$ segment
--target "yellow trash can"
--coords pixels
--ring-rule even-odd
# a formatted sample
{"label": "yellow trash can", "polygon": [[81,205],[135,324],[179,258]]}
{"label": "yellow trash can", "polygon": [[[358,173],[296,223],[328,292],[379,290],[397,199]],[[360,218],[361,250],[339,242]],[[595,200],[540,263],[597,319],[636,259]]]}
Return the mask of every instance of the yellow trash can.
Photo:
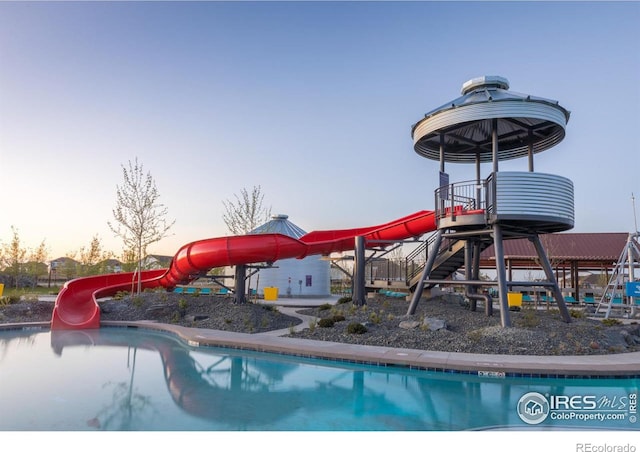
{"label": "yellow trash can", "polygon": [[4,284],[0,284],[0,297],[2,297],[4,288]]}
{"label": "yellow trash can", "polygon": [[511,307],[521,307],[522,305],[522,297],[523,299],[522,293],[516,292],[508,292],[508,306]]}
{"label": "yellow trash can", "polygon": [[264,290],[264,300],[267,301],[274,301],[278,299],[278,288],[276,287],[265,287]]}

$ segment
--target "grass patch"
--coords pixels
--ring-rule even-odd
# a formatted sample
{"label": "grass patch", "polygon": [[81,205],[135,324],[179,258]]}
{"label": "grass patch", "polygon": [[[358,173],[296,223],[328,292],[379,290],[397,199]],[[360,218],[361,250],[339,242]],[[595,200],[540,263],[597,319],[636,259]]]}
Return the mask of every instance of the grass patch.
{"label": "grass patch", "polygon": [[131,300],[133,306],[137,308],[141,308],[144,303],[144,298],[140,296],[133,296]]}
{"label": "grass patch", "polygon": [[569,313],[572,318],[582,319],[580,318],[585,318],[586,316],[585,312],[582,310],[571,309],[570,308]]}
{"label": "grass patch", "polygon": [[520,326],[527,328],[534,328],[540,324],[540,319],[536,314],[535,310],[531,309],[525,309],[521,311],[522,315],[518,322]]}

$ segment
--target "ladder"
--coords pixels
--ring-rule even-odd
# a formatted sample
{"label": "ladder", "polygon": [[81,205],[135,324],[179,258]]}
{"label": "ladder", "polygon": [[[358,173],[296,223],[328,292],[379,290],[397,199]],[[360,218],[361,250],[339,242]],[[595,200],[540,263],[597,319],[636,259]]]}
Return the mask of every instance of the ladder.
{"label": "ladder", "polygon": [[[640,285],[636,278],[636,269],[640,269],[640,247],[637,240],[640,235],[640,233],[630,233],[624,249],[622,251],[606,288],[602,295],[595,312],[598,315],[604,313],[604,318],[608,318],[614,309],[618,312],[620,317],[634,316],[636,312],[636,299],[640,299],[635,293],[637,292],[636,286]],[[634,293],[629,291],[634,289]],[[637,276],[640,277],[640,271]]]}

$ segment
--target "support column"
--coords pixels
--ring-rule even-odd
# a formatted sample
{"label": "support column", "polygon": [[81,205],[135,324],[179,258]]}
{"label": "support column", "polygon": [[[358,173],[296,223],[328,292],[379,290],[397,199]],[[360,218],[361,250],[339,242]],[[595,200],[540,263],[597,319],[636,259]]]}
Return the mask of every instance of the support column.
{"label": "support column", "polygon": [[[466,240],[465,243],[464,254],[465,277],[468,281],[473,279],[473,245],[470,240]],[[476,311],[477,307],[477,299],[474,297],[470,297],[470,311]],[[467,285],[466,288],[467,293],[475,294],[477,288],[473,285]]]}
{"label": "support column", "polygon": [[407,312],[407,315],[414,315],[419,301],[422,295],[424,288],[424,281],[429,277],[442,242],[443,235],[443,231],[439,230],[436,234],[434,242],[431,252],[428,254],[428,258],[422,273],[412,297],[412,299]]}
{"label": "support column", "polygon": [[365,273],[365,240],[363,236],[357,236],[355,239],[355,245],[354,249],[355,253],[354,272],[352,295],[352,303],[357,306],[362,306],[366,304]]}
{"label": "support column", "polygon": [[528,145],[528,168],[529,172],[534,172],[533,145],[534,138],[533,137],[533,131],[529,128],[528,135],[529,142]]}
{"label": "support column", "polygon": [[504,259],[503,239],[501,226],[496,223],[493,227],[494,232],[493,236],[496,262],[496,267],[498,283],[499,298],[501,321],[502,327],[511,327],[508,300],[508,294],[506,280],[506,271]]}
{"label": "support column", "polygon": [[498,130],[497,132],[498,123],[495,117],[492,121],[492,151],[493,169],[493,173],[497,173],[499,164],[498,161]]}
{"label": "support column", "polygon": [[538,235],[536,234],[530,239],[533,243],[548,281],[553,284],[552,288],[561,316],[566,323],[571,323],[571,317],[566,306],[562,293],[558,285],[551,266]]}
{"label": "support column", "polygon": [[571,261],[571,275],[572,285],[574,289],[574,295],[575,299],[579,302],[581,296],[580,292],[579,275],[579,265],[577,261]]}
{"label": "support column", "polygon": [[[480,280],[480,263],[481,245],[480,241],[476,240],[474,244],[473,265],[473,280]],[[485,313],[488,317],[493,315],[493,307],[492,300],[491,296],[487,294],[487,298],[485,298]],[[477,288],[475,288],[476,292],[477,294]]]}
{"label": "support column", "polygon": [[[634,270],[635,266],[636,254],[637,249],[634,245],[633,240],[633,234],[629,234],[628,241],[628,282],[635,282],[635,277]],[[628,302],[630,306],[630,317],[634,318],[636,314],[636,301],[634,296],[628,296]]]}
{"label": "support column", "polygon": [[246,295],[245,297],[246,286],[245,282],[246,278],[246,265],[236,265],[235,272],[235,298],[234,302],[237,304],[242,304],[246,303]]}

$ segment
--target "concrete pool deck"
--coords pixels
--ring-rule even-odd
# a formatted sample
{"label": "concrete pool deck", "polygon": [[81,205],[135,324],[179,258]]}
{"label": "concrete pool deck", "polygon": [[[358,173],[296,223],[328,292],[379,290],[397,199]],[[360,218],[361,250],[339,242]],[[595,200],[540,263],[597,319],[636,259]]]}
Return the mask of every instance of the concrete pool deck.
{"label": "concrete pool deck", "polygon": [[[521,376],[610,378],[640,377],[640,352],[597,355],[555,356],[509,355],[496,355],[444,352],[362,345],[283,337],[289,333],[290,329],[251,334],[188,327],[144,321],[126,322],[105,321],[100,324],[105,326],[139,328],[170,333],[179,337],[191,346],[217,346],[238,349],[357,363],[425,369],[446,372],[455,371],[497,378],[515,374]],[[339,297],[284,299],[260,303],[276,305],[285,314],[301,318],[303,322],[295,327],[296,330],[306,328],[311,317],[298,314],[297,310],[328,303],[336,303]],[[44,322],[29,324],[14,324],[0,325],[0,329],[15,328],[48,328],[49,324]]]}

